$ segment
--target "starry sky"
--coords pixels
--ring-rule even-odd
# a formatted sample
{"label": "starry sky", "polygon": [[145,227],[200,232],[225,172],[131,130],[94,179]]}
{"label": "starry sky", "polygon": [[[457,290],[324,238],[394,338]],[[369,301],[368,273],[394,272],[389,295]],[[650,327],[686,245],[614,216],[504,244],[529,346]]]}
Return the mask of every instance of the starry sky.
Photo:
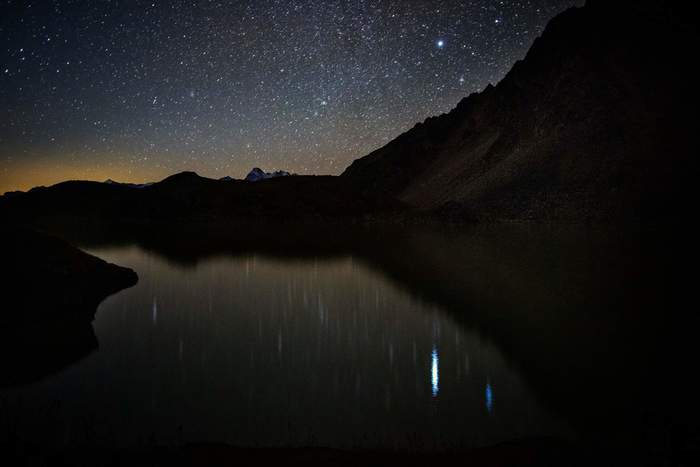
{"label": "starry sky", "polygon": [[178,171],[193,170],[206,177],[243,177],[255,165],[267,170],[282,169],[301,174],[339,174],[353,160],[367,154],[429,116],[449,111],[464,97],[500,80],[557,13],[582,1],[570,0],[471,1],[423,0],[245,0],[233,1],[45,0],[0,0],[0,193],[70,179],[115,180],[133,182],[156,181]]}

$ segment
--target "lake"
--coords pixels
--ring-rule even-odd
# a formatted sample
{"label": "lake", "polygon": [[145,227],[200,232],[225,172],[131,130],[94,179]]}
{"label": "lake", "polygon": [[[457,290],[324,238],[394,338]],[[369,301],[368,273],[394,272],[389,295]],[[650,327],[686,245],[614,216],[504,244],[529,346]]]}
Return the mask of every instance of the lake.
{"label": "lake", "polygon": [[638,376],[654,366],[658,347],[636,345],[648,341],[650,327],[659,337],[667,325],[654,319],[647,325],[642,312],[634,321],[634,339],[619,326],[620,320],[655,303],[656,293],[640,296],[629,292],[659,280],[654,268],[637,268],[640,250],[629,242],[621,249],[611,236],[530,232],[418,232],[404,233],[369,250],[354,246],[280,254],[273,249],[230,251],[214,247],[181,255],[140,244],[84,245],[84,250],[108,261],[133,268],[139,275],[139,284],[108,298],[99,306],[93,324],[97,347],[87,349],[81,359],[33,383],[2,389],[4,429],[19,439],[31,439],[49,446],[97,445],[111,447],[212,442],[243,446],[314,446],[439,451],[486,446],[519,439],[550,438],[573,441],[614,430],[627,436],[640,405],[652,412],[664,404],[655,384],[640,386]]}

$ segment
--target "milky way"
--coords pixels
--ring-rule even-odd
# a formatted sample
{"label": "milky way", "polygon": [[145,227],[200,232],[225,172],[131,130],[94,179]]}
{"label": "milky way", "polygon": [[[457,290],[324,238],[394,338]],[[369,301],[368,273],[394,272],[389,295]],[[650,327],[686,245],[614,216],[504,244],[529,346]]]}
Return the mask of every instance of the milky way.
{"label": "milky way", "polygon": [[490,1],[288,1],[2,1],[0,10],[0,191],[51,183],[67,178],[103,179],[109,177],[126,181],[147,181],[188,169],[210,177],[243,176],[252,166],[311,174],[338,174],[354,159],[367,154],[427,117],[451,110],[463,97],[501,79],[516,60],[521,58],[552,16],[578,2],[574,0]]}

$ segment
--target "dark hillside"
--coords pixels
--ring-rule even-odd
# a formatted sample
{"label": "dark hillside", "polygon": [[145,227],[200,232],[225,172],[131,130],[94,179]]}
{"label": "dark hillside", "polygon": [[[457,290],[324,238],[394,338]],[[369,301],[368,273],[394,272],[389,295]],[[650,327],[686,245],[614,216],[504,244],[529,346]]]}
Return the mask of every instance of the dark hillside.
{"label": "dark hillside", "polygon": [[689,11],[683,2],[646,1],[589,1],[585,7],[568,10],[552,20],[523,61],[518,62],[501,82],[463,100],[451,113],[426,120],[377,151],[353,163],[342,176],[357,183],[364,191],[388,193],[415,207],[442,212],[460,218],[601,220],[662,220],[683,212],[689,201],[689,170],[695,147],[696,73],[686,50],[697,42],[697,29],[688,23]]}

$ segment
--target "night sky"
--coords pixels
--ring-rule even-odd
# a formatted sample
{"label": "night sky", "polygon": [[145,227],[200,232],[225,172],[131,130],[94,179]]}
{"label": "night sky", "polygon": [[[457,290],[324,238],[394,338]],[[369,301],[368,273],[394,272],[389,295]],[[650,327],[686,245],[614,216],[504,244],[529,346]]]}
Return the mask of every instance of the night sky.
{"label": "night sky", "polygon": [[0,0],[0,192],[72,179],[115,180],[139,182],[157,180],[181,170],[194,170],[207,177],[244,176],[255,165],[267,170],[282,169],[302,174],[338,174],[355,158],[362,157],[428,117],[451,110],[463,97],[501,79],[517,59],[521,59],[551,17],[580,0],[469,1],[359,0],[143,1],[14,1]]}

